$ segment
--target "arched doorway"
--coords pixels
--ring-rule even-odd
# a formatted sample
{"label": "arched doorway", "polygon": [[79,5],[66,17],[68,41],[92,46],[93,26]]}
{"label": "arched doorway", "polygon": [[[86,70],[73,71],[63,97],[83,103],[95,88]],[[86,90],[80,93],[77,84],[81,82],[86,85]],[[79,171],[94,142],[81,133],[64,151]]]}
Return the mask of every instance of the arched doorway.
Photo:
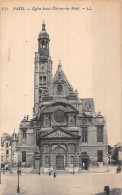
{"label": "arched doorway", "polygon": [[80,158],[79,162],[80,160],[80,165],[82,170],[88,170],[89,164],[89,157],[86,152],[82,152]]}
{"label": "arched doorway", "polygon": [[40,163],[40,154],[37,152],[35,152],[34,155],[34,167],[35,169],[39,169]]}
{"label": "arched doorway", "polygon": [[64,170],[65,168],[65,149],[62,147],[57,147],[53,150],[53,154],[54,158],[53,157],[54,161],[54,169],[59,170]]}

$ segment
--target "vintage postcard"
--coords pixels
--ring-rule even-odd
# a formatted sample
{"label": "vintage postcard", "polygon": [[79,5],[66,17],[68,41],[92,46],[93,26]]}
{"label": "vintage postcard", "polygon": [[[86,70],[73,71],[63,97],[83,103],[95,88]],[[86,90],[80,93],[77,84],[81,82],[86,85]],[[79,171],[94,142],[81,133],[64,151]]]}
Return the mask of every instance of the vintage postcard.
{"label": "vintage postcard", "polygon": [[122,142],[121,121],[122,115],[121,92],[122,74],[121,70],[122,60],[122,21],[121,0],[100,0],[58,1],[54,0],[50,1],[23,0],[10,1],[0,1],[0,82],[1,86],[0,91],[0,129],[1,143],[0,148],[1,152],[0,157],[0,195],[7,195],[23,194],[28,195],[83,195],[122,194],[121,187],[122,176],[121,172],[122,164]]}

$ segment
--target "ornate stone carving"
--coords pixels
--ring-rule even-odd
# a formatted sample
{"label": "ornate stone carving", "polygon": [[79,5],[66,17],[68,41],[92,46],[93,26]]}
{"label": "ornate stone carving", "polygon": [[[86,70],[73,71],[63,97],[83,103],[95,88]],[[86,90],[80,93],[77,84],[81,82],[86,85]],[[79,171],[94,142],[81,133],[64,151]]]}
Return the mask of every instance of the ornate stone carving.
{"label": "ornate stone carving", "polygon": [[66,153],[64,152],[66,151],[62,148],[59,148],[59,147],[55,149],[54,149],[53,153],[60,154]]}
{"label": "ornate stone carving", "polygon": [[44,116],[44,127],[50,127],[51,125],[51,120],[50,122],[49,116]]}
{"label": "ornate stone carving", "polygon": [[70,115],[69,118],[69,126],[75,126],[75,117],[72,115]]}
{"label": "ornate stone carving", "polygon": [[49,135],[47,136],[50,137],[71,137],[71,136],[60,130],[56,130],[56,131]]}

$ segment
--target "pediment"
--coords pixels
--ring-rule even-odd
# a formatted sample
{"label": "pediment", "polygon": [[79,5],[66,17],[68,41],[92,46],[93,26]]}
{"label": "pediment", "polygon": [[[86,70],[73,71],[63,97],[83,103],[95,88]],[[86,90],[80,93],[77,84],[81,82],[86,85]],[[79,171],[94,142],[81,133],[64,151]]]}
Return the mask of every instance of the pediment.
{"label": "pediment", "polygon": [[77,135],[65,130],[63,130],[59,128],[59,129],[54,130],[42,136],[41,135],[41,139],[51,139],[49,138],[54,139],[77,139],[81,137]]}

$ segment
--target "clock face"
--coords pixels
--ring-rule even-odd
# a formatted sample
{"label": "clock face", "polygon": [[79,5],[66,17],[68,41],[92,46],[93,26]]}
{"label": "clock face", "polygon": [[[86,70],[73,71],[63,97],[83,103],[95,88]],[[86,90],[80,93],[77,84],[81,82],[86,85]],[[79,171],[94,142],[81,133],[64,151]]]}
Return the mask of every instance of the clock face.
{"label": "clock face", "polygon": [[45,72],[47,69],[47,65],[45,64],[41,64],[40,66],[40,70],[41,72]]}

